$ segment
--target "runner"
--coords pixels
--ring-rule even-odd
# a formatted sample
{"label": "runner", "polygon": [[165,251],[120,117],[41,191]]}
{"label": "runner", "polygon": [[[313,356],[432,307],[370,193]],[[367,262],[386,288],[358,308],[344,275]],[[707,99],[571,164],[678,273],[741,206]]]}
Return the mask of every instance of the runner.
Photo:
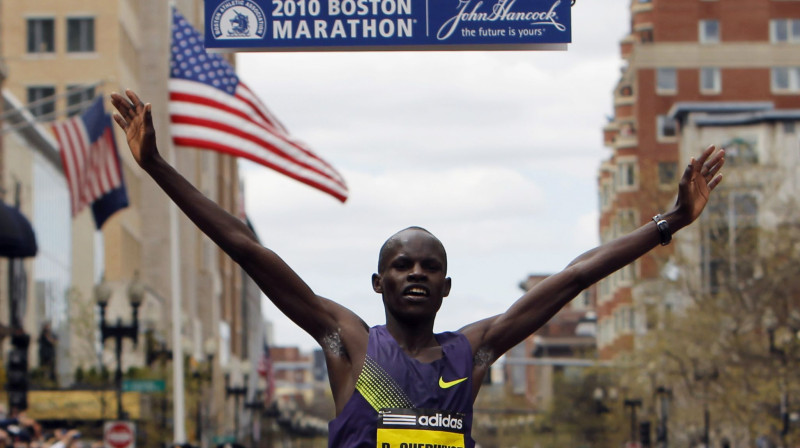
{"label": "runner", "polygon": [[330,424],[329,447],[413,448],[426,447],[475,447],[471,437],[472,407],[483,379],[493,362],[544,324],[581,291],[658,246],[669,244],[672,234],[693,222],[701,214],[713,189],[720,183],[725,151],[709,147],[686,167],[678,188],[676,206],[631,233],[582,254],[561,271],[536,285],[505,311],[452,332],[433,334],[434,319],[452,285],[447,273],[447,256],[441,241],[424,229],[412,226],[391,236],[380,249],[377,271],[372,277],[372,288],[383,297],[386,324],[371,328],[352,311],[315,293],[277,254],[261,245],[247,225],[204,196],[159,155],[149,104],[144,104],[134,92],[126,90],[127,98],[115,93],[110,97],[118,113],[113,116],[126,135],[133,157],[184,213],[250,275],[275,306],[317,341],[325,353],[337,416]]}

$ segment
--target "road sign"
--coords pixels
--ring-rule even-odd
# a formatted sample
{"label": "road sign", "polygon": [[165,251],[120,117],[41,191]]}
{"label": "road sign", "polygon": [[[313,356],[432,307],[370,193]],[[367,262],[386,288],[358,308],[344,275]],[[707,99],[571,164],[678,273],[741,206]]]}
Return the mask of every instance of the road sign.
{"label": "road sign", "polygon": [[142,392],[144,393],[161,392],[165,391],[165,380],[150,380],[146,379],[144,380],[124,380],[122,386],[123,392]]}
{"label": "road sign", "polygon": [[521,49],[566,50],[567,43],[571,42],[571,2],[567,0],[205,0],[205,48],[225,50],[288,51],[421,50],[494,50]]}
{"label": "road sign", "polygon": [[104,448],[135,448],[135,423],[126,421],[110,421],[105,423],[104,428]]}
{"label": "road sign", "polygon": [[223,444],[228,443],[235,443],[236,441],[236,437],[232,435],[219,435],[213,437],[212,442],[215,445]]}

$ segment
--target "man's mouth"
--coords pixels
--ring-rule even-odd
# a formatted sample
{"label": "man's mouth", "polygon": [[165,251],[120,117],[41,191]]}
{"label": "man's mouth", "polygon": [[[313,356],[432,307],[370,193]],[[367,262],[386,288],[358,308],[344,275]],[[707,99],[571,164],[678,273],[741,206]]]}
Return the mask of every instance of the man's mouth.
{"label": "man's mouth", "polygon": [[425,298],[429,296],[429,291],[427,288],[420,286],[411,286],[404,289],[403,294],[405,297],[412,298]]}

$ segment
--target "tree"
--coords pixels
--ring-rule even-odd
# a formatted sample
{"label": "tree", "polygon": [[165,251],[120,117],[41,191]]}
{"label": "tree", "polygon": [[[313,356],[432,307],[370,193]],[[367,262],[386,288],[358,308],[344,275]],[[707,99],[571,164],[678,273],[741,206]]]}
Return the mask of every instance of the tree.
{"label": "tree", "polygon": [[800,427],[786,433],[784,426],[788,410],[800,410],[800,290],[800,208],[795,200],[769,204],[766,200],[758,200],[752,191],[731,189],[718,192],[698,226],[695,242],[700,241],[698,252],[678,251],[673,263],[682,267],[681,275],[668,284],[683,299],[675,311],[648,316],[648,332],[640,340],[624,381],[640,390],[643,396],[650,397],[649,406],[656,413],[655,388],[661,386],[672,390],[673,396],[670,415],[670,437],[674,439],[702,441],[705,437],[745,441],[750,444],[761,435],[785,442],[800,442]]}

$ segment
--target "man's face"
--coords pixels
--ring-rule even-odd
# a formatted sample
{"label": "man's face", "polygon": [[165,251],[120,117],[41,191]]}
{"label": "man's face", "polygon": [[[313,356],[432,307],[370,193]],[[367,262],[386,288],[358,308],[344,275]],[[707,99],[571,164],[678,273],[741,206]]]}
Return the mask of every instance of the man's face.
{"label": "man's face", "polygon": [[381,272],[373,275],[372,281],[375,292],[382,294],[387,313],[400,320],[423,318],[433,318],[440,307],[443,299],[450,293],[451,280],[446,275],[447,262],[445,252],[440,242],[428,232],[418,229],[408,229],[394,235],[382,256]]}

